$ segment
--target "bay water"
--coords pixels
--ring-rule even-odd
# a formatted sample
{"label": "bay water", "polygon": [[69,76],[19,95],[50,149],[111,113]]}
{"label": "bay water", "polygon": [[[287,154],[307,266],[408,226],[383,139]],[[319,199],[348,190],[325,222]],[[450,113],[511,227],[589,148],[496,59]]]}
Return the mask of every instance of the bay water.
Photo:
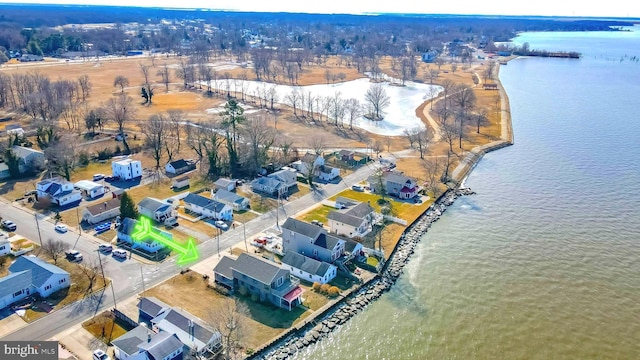
{"label": "bay water", "polygon": [[465,182],[478,194],[458,199],[422,239],[399,281],[389,292],[328,337],[293,357],[298,360],[330,359],[640,359],[640,61],[640,27],[623,32],[523,33],[514,42],[528,42],[533,49],[578,51],[584,55],[581,59],[519,58],[500,68],[500,77],[510,99],[516,145],[486,155]]}

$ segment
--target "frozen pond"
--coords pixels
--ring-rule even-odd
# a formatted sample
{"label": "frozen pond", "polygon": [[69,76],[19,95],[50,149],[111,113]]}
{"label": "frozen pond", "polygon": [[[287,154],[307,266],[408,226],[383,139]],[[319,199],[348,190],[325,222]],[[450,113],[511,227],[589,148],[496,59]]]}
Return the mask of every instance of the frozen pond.
{"label": "frozen pond", "polygon": [[[385,116],[382,121],[373,121],[362,117],[354,121],[354,126],[376,134],[394,136],[403,134],[404,130],[419,127],[424,129],[424,124],[416,115],[416,108],[430,97],[432,85],[440,91],[440,86],[419,83],[407,81],[404,87],[395,85],[385,82],[381,83],[390,99],[390,105],[384,110]],[[365,94],[371,85],[369,78],[362,78],[355,80],[332,84],[322,84],[302,86],[281,85],[255,81],[244,81],[244,86],[238,81],[234,84],[232,79],[230,86],[231,91],[240,91],[243,87],[246,94],[254,95],[268,89],[275,88],[279,104],[286,104],[285,97],[297,88],[307,96],[309,92],[315,97],[332,97],[339,92],[342,99],[354,98],[365,104]],[[218,88],[225,88],[224,81],[218,80]]]}

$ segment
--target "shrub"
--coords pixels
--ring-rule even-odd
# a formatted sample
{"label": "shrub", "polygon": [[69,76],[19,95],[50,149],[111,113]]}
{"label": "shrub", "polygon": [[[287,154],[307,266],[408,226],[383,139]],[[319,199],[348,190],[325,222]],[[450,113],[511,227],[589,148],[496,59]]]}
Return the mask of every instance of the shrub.
{"label": "shrub", "polygon": [[252,355],[255,351],[255,350],[251,348],[247,348],[245,352],[248,355]]}
{"label": "shrub", "polygon": [[320,288],[321,293],[323,294],[327,294],[329,290],[330,286],[331,285],[326,284],[322,284]]}
{"label": "shrub", "polygon": [[105,160],[109,159],[113,156],[113,152],[109,148],[105,148],[103,149],[98,151],[98,160]]}
{"label": "shrub", "polygon": [[317,292],[319,292],[321,287],[321,284],[318,282],[314,282],[312,285],[312,289]]}
{"label": "shrub", "polygon": [[252,301],[257,302],[259,301],[259,296],[257,294],[253,293],[251,296]]}
{"label": "shrub", "polygon": [[90,161],[90,157],[88,153],[85,151],[80,151],[78,155],[78,165],[82,167],[83,167],[88,165]]}
{"label": "shrub", "polygon": [[328,295],[331,297],[337,297],[340,293],[340,289],[335,286],[331,286],[328,290]]}
{"label": "shrub", "polygon": [[240,286],[240,289],[239,287],[238,291],[242,296],[246,296],[248,293],[248,289],[244,286]]}

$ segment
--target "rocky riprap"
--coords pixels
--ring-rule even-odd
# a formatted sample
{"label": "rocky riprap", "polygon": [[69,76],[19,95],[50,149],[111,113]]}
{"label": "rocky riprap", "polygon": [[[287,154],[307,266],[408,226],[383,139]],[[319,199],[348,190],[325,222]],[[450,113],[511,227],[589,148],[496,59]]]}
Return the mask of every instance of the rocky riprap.
{"label": "rocky riprap", "polygon": [[404,267],[408,262],[423,234],[427,232],[433,222],[437,221],[446,210],[459,196],[476,194],[469,188],[459,188],[454,190],[449,190],[415,222],[403,234],[390,258],[382,271],[378,276],[345,299],[327,312],[298,331],[293,333],[268,347],[259,353],[254,354],[251,358],[268,360],[277,359],[286,359],[306,347],[319,341],[355,315],[362,311],[371,303],[392,287],[403,272]]}

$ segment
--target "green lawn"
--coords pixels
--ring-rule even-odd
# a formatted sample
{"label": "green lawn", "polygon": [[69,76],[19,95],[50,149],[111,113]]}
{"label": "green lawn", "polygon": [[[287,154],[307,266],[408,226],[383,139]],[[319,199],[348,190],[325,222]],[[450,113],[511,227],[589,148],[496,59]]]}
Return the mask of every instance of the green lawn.
{"label": "green lawn", "polygon": [[125,190],[132,199],[136,204],[146,197],[153,197],[161,200],[178,194],[183,192],[192,190],[191,188],[181,189],[175,192],[171,186],[171,181],[167,179],[163,179],[163,180],[149,184],[135,187],[130,189]]}
{"label": "green lawn", "polygon": [[[397,201],[392,198],[387,196],[386,198],[390,203],[392,207],[393,216],[401,218],[408,221],[410,223],[416,219],[430,206],[433,201],[432,198],[419,204],[417,204],[410,202]],[[378,212],[380,212],[381,207],[377,202],[381,197],[380,195],[346,189],[335,196],[328,199],[330,200],[334,200],[339,196],[349,198],[357,201],[364,202],[369,201],[372,207]]]}
{"label": "green lawn", "polygon": [[328,215],[330,211],[335,211],[336,209],[330,206],[320,204],[320,205],[315,207],[308,212],[297,217],[299,219],[308,222],[315,220],[322,222],[326,224]]}

